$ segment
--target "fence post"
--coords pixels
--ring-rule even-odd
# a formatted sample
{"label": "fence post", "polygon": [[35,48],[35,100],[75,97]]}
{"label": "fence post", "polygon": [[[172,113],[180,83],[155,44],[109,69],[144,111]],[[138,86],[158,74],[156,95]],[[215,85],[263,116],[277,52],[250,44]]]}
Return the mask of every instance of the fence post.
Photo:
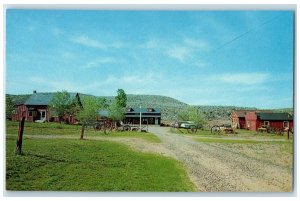
{"label": "fence post", "polygon": [[287,133],[287,137],[289,140],[290,136],[290,129],[288,129]]}
{"label": "fence post", "polygon": [[22,144],[23,138],[24,125],[25,121],[25,117],[22,117],[22,119],[19,123],[18,137],[17,139],[16,150],[16,154],[21,155]]}
{"label": "fence post", "polygon": [[85,123],[82,123],[81,134],[80,139],[83,139],[85,127]]}

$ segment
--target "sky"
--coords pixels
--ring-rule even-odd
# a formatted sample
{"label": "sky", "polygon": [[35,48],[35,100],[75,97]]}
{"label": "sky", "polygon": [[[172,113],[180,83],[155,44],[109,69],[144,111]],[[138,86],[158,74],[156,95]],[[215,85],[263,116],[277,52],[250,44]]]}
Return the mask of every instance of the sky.
{"label": "sky", "polygon": [[266,108],[282,108],[293,107],[294,33],[294,12],[290,11],[119,11],[89,10],[27,10],[7,9],[6,14],[6,59],[5,64],[6,70],[5,85],[7,94],[25,94],[32,93],[34,89],[38,92],[54,92],[64,90],[100,96],[107,96],[116,95],[117,89],[124,89],[127,94],[148,94],[168,96],[193,105],[215,105]]}

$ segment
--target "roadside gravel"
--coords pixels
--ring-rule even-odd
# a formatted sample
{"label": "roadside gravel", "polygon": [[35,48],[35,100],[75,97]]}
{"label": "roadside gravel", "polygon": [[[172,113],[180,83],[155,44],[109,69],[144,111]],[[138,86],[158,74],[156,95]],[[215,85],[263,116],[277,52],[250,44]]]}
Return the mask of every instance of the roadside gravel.
{"label": "roadside gravel", "polygon": [[175,134],[169,133],[169,128],[159,127],[150,127],[149,131],[159,137],[162,141],[161,145],[167,149],[165,153],[167,156],[171,151],[170,155],[183,162],[186,166],[190,177],[197,187],[198,191],[205,192],[288,192],[292,191],[292,167],[280,165],[262,160],[256,157],[252,157],[244,152],[241,152],[233,147],[222,144],[214,143],[203,143],[194,141],[193,139]]}

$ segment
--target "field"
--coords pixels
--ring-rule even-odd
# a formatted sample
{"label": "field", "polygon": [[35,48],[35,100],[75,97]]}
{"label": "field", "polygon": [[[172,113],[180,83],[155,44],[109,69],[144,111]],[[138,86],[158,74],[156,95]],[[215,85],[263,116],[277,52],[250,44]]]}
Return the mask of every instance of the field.
{"label": "field", "polygon": [[22,157],[14,154],[18,124],[14,122],[7,122],[6,143],[6,186],[7,190],[80,191],[95,191],[166,192],[192,191],[205,192],[291,192],[293,188],[293,159],[294,155],[293,138],[287,139],[286,135],[282,136],[273,134],[259,133],[239,129],[235,134],[213,134],[208,131],[199,130],[196,134],[190,134],[184,129],[174,129],[167,127],[149,126],[149,133],[127,132],[110,132],[106,134],[87,128],[85,135],[85,140],[79,140],[80,132],[80,126],[74,126],[52,123],[39,124],[26,122]]}
{"label": "field", "polygon": [[122,144],[105,140],[105,138],[117,138],[138,138],[149,143],[155,144],[159,144],[159,138],[152,134],[125,132],[105,134],[88,130],[85,136],[85,140],[79,140],[80,132],[80,126],[72,126],[46,123],[42,124],[30,123],[26,122],[25,127],[23,145],[23,154],[19,156],[15,154],[15,149],[18,124],[15,122],[7,122],[6,139],[6,189],[16,191],[94,191],[98,192],[107,191],[146,192],[167,192],[195,191],[194,185],[190,181],[184,168],[183,164],[169,157],[148,153],[141,153],[133,150],[127,146]]}

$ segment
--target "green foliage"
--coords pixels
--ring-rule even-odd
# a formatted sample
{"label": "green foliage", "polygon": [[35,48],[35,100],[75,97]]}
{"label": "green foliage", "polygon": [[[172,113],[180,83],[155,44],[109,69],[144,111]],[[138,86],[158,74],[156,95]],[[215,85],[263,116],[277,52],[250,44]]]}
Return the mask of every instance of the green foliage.
{"label": "green foliage", "polygon": [[203,128],[206,123],[202,115],[199,110],[195,107],[191,106],[188,106],[187,108],[179,112],[178,117],[179,120],[184,121],[193,121],[196,125],[199,128]]}
{"label": "green foliage", "polygon": [[118,94],[115,98],[115,99],[109,107],[110,113],[110,118],[115,122],[123,120],[125,116],[124,115],[124,108],[126,107],[127,101],[127,97],[125,91],[122,89],[118,89],[117,94]]}
{"label": "green foliage", "polygon": [[124,145],[117,143],[105,141],[94,141],[90,140],[86,141],[62,139],[25,139],[23,146],[24,151],[22,156],[17,156],[14,154],[15,146],[15,138],[7,138],[6,143],[6,189],[17,191],[74,191],[109,192],[113,191],[140,192],[180,192],[193,191],[196,189],[189,180],[182,164],[173,159],[155,154],[143,153],[136,152]]}
{"label": "green foliage", "polygon": [[49,104],[49,106],[51,113],[57,115],[57,117],[58,115],[60,122],[64,115],[74,113],[73,106],[73,102],[71,98],[69,93],[67,91],[63,90],[64,91],[58,92],[56,93],[53,98]]}
{"label": "green foliage", "polygon": [[82,100],[83,106],[83,108],[78,112],[77,117],[77,118],[81,123],[86,124],[90,122],[94,122],[96,119],[98,115],[98,111],[105,106],[103,104],[104,102],[94,97],[86,97]]}
{"label": "green foliage", "polygon": [[115,98],[116,102],[119,107],[125,108],[127,103],[127,97],[125,91],[122,89],[118,89],[117,92],[117,96]]}
{"label": "green foliage", "polygon": [[99,100],[97,100],[101,108],[108,108],[109,106],[107,102],[106,98],[100,97],[96,98]]}
{"label": "green foliage", "polygon": [[124,115],[124,108],[120,106],[117,102],[118,101],[114,101],[109,107],[110,115],[109,117],[113,120],[115,121],[119,121],[123,120],[125,116]]}
{"label": "green foliage", "polygon": [[8,119],[12,117],[14,109],[15,109],[14,106],[14,104],[12,98],[10,96],[6,96],[6,118]]}
{"label": "green foliage", "polygon": [[33,94],[18,95],[16,95],[6,94],[6,97],[10,97],[15,105],[22,104]]}

